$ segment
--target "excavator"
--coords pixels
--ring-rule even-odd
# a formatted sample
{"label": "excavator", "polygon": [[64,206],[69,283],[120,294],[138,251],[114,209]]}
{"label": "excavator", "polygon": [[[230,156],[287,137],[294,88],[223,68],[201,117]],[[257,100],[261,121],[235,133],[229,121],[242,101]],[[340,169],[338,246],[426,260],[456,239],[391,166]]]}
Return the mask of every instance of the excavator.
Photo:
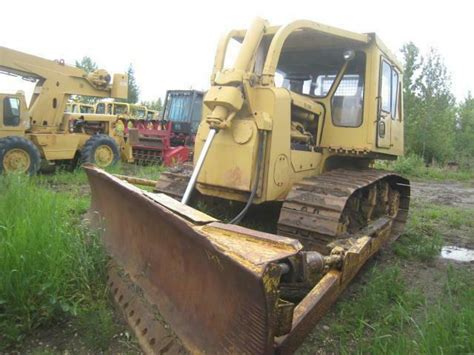
{"label": "excavator", "polygon": [[[103,241],[113,260],[110,266],[108,284],[115,299],[146,353],[201,353],[284,354],[293,353],[369,258],[403,231],[409,208],[410,185],[408,180],[392,172],[373,169],[376,159],[392,160],[403,154],[402,67],[393,54],[374,33],[360,34],[306,20],[298,20],[282,26],[273,26],[258,17],[247,30],[232,30],[219,42],[211,77],[211,85],[204,98],[202,117],[197,134],[193,164],[162,173],[152,193],[90,165],[85,166],[92,191],[91,211],[94,224],[103,228]],[[242,210],[229,220],[221,220],[208,214],[209,206],[240,206]],[[246,220],[252,219],[262,224],[271,218],[272,210],[276,216],[273,233],[252,229]],[[231,45],[240,49],[234,59],[227,50]]]}
{"label": "excavator", "polygon": [[115,129],[116,115],[101,115],[90,113],[64,113],[71,95],[102,97],[126,98],[128,91],[128,79],[126,74],[114,74],[113,79],[108,72],[102,69],[89,73],[79,68],[66,65],[63,60],[53,61],[0,46],[0,73],[17,76],[36,83],[29,108],[22,93],[12,94],[0,94],[0,172],[21,172],[33,174],[38,171],[42,160],[52,164],[59,162],[89,162],[105,167],[116,162],[121,156],[132,155]]}

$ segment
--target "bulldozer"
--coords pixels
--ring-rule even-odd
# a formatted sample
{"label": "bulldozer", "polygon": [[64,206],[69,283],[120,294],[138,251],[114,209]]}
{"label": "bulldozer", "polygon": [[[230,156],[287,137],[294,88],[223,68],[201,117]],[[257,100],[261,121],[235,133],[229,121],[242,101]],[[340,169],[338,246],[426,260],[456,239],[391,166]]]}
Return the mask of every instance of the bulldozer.
{"label": "bulldozer", "polygon": [[82,69],[66,65],[63,60],[53,61],[0,46],[0,73],[17,76],[29,81],[36,83],[29,107],[23,94],[0,94],[0,172],[21,172],[33,174],[39,170],[42,161],[51,164],[66,162],[70,163],[89,162],[105,167],[114,163],[121,157],[127,160],[132,160],[130,150],[123,141],[123,137],[115,129],[116,115],[103,115],[85,112],[65,112],[71,95],[102,97],[126,98],[128,91],[128,79],[126,74],[114,74],[113,79],[107,71],[100,69],[88,74]]}
{"label": "bulldozer", "polygon": [[[403,231],[409,209],[410,185],[408,180],[392,172],[373,169],[375,159],[392,160],[403,154],[402,67],[393,54],[374,33],[360,34],[306,20],[298,20],[282,26],[273,26],[259,17],[245,30],[232,30],[219,41],[211,78],[211,85],[204,98],[202,118],[196,135],[194,164],[162,173],[152,193],[90,165],[85,167],[92,190],[91,217],[93,223],[103,228],[103,241],[112,258],[108,281],[111,292],[146,353],[203,353],[282,354],[293,353],[369,258]],[[228,221],[222,221],[199,209],[210,204],[241,206],[241,211]],[[263,221],[276,210],[275,232],[270,233],[241,226],[248,217]],[[234,59],[227,50],[231,45],[240,49]]]}

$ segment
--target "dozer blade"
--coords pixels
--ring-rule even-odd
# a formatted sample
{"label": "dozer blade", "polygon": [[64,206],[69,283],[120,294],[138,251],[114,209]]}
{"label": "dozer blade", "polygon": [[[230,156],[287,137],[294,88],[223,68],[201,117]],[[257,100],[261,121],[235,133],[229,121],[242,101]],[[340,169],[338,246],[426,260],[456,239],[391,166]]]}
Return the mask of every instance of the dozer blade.
{"label": "dozer blade", "polygon": [[298,253],[303,246],[296,240],[223,224],[204,214],[180,203],[163,194],[149,193],[91,166],[86,168],[92,192],[92,222],[103,229],[103,241],[116,266],[111,268],[109,284],[129,323],[137,334],[142,348],[149,353],[183,352],[202,353],[244,353],[261,354],[273,352],[275,337],[281,318],[289,318],[291,328],[292,311],[283,317],[284,309],[278,300],[278,288],[281,272],[278,262]]}

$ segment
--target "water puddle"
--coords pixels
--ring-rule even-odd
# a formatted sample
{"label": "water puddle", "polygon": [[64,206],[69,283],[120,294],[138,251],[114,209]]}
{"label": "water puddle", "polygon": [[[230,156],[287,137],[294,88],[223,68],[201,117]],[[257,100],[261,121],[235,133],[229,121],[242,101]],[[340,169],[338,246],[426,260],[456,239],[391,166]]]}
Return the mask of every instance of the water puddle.
{"label": "water puddle", "polygon": [[454,246],[444,246],[441,251],[441,257],[447,259],[463,262],[474,262],[474,250],[471,249]]}

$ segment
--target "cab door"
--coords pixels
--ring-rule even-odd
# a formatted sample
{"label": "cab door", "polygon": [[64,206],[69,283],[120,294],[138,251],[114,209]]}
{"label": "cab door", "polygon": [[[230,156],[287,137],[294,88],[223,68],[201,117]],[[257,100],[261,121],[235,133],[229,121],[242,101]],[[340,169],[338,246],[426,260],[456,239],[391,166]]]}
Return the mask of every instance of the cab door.
{"label": "cab door", "polygon": [[25,131],[28,127],[29,119],[25,101],[23,95],[16,95],[0,94],[0,138],[14,135],[19,136],[23,136]]}
{"label": "cab door", "polygon": [[392,108],[392,66],[386,59],[382,57],[381,60],[380,76],[379,81],[379,103],[378,108],[376,138],[377,146],[381,148],[391,148]]}

